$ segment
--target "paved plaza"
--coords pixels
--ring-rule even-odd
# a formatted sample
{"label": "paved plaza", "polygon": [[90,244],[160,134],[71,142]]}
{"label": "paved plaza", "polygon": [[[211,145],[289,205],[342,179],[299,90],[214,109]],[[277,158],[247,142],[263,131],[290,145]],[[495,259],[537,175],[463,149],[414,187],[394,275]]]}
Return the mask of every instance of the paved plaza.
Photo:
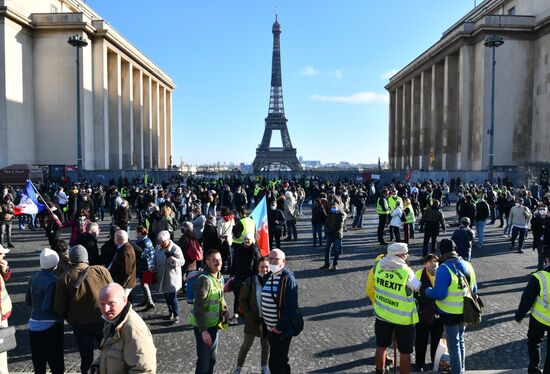
{"label": "paved plaza", "polygon": [[[374,372],[375,339],[373,309],[365,295],[365,281],[376,256],[382,249],[376,241],[377,218],[370,206],[366,213],[366,228],[346,231],[344,238],[344,252],[337,273],[317,269],[323,264],[323,250],[312,246],[309,209],[304,209],[306,214],[298,219],[298,241],[283,242],[283,249],[287,255],[287,265],[295,273],[299,286],[299,302],[305,318],[305,331],[292,341],[290,356],[293,373],[359,373]],[[505,239],[497,225],[486,225],[486,244],[483,250],[474,250],[472,261],[476,270],[480,295],[486,306],[482,325],[466,332],[466,369],[471,370],[487,370],[501,372],[514,369],[524,373],[528,363],[526,340],[528,318],[518,325],[513,319],[523,289],[536,266],[536,255],[531,249],[531,238],[527,239],[525,255],[510,251],[510,242]],[[14,311],[9,323],[16,326],[18,347],[9,353],[10,372],[32,372],[32,367],[27,328],[30,309],[23,303],[29,277],[39,269],[38,253],[47,243],[43,229],[20,231],[14,221],[15,249],[7,257],[13,272],[7,287],[14,303]],[[157,347],[158,373],[194,373],[195,347],[193,332],[186,319],[191,306],[180,300],[182,318],[179,325],[172,325],[165,317],[167,310],[161,295],[156,295],[157,308],[142,316],[150,327]],[[243,332],[243,324],[222,331],[216,373],[228,373],[235,364]],[[70,328],[66,324],[65,347],[66,371],[78,372],[79,358]],[[259,342],[255,342],[247,359],[243,372],[260,373]],[[413,269],[418,269],[422,237],[420,232],[410,246]],[[106,241],[107,221],[101,225],[100,245]],[[445,214],[449,222],[454,212],[447,207]],[[450,237],[455,227],[450,227],[442,237]],[[233,296],[226,293],[227,303],[232,306]],[[68,238],[69,230],[62,235]],[[142,301],[139,293],[136,301]]]}

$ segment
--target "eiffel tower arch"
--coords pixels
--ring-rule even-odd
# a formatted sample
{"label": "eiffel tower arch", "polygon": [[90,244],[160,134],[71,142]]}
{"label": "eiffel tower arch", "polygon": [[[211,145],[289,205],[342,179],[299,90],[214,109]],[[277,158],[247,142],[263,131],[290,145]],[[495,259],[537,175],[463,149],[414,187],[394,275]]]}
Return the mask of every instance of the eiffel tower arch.
{"label": "eiffel tower arch", "polygon": [[[256,156],[252,166],[254,172],[273,170],[274,169],[287,168],[293,171],[302,171],[303,169],[299,161],[298,161],[296,148],[293,149],[287,125],[287,119],[284,112],[280,50],[280,41],[281,27],[276,17],[272,30],[273,34],[273,43],[272,66],[270,98],[268,115],[265,119],[265,128],[261,143],[256,150]],[[281,139],[282,147],[271,147],[271,142],[273,131],[279,131],[281,135]]]}

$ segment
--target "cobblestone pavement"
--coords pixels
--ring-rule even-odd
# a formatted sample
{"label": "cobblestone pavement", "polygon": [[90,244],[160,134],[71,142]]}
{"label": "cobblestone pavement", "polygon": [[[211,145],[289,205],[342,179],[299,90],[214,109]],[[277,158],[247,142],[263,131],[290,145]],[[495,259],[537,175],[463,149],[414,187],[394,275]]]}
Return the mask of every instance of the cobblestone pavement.
{"label": "cobblestone pavement", "polygon": [[[368,271],[378,253],[382,251],[376,240],[377,219],[371,206],[365,216],[366,227],[359,230],[348,229],[344,238],[344,252],[337,272],[329,272],[317,269],[323,264],[323,249],[311,246],[310,217],[305,215],[298,218],[299,240],[283,243],[283,249],[287,254],[288,267],[294,271],[299,285],[299,302],[304,315],[306,326],[304,332],[292,341],[290,356],[293,373],[357,373],[374,372],[374,320],[372,307],[365,296],[364,287]],[[487,370],[496,371],[526,368],[528,363],[526,345],[527,319],[521,324],[516,323],[513,317],[524,287],[536,264],[536,254],[529,249],[522,255],[510,251],[510,244],[496,225],[486,225],[486,246],[481,250],[474,250],[473,261],[478,277],[479,292],[486,306],[483,322],[479,327],[466,330],[466,367],[471,370]],[[38,250],[47,243],[42,229],[20,231],[14,223],[15,250],[7,256],[14,273],[7,286],[14,303],[14,311],[9,323],[16,326],[18,347],[9,353],[10,372],[32,372],[27,326],[29,309],[23,302],[29,276],[38,269]],[[157,296],[157,308],[142,315],[151,328],[157,348],[158,373],[190,373],[194,371],[195,345],[192,329],[185,321],[191,306],[180,300],[182,320],[179,325],[173,326],[164,318],[167,310],[162,298]],[[216,373],[228,373],[235,363],[243,332],[242,324],[221,332]],[[67,372],[78,372],[79,358],[70,327],[66,326],[65,352]],[[260,372],[259,343],[255,341],[242,372],[255,373]],[[419,267],[422,233],[411,244],[412,263],[414,269]],[[107,222],[102,225],[100,245],[106,240]],[[449,228],[442,237],[450,237],[454,228]],[[233,295],[226,294],[228,304],[232,305]],[[452,217],[452,211],[446,209],[446,217]],[[532,242],[529,237],[525,247],[530,248]],[[142,301],[139,294],[136,301]]]}

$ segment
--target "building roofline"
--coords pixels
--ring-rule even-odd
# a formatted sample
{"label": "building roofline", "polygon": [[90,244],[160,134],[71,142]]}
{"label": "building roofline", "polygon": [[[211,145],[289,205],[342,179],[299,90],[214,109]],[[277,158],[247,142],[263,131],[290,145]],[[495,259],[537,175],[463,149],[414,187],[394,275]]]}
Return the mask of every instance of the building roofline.
{"label": "building roofline", "polygon": [[[449,46],[458,40],[465,37],[470,37],[480,32],[484,25],[482,21],[491,12],[507,0],[485,0],[473,9],[447,29],[443,33],[441,38],[412,61],[402,68],[394,75],[390,79],[384,89],[389,90],[409,74],[425,63],[425,61],[431,59]],[[506,16],[509,17],[531,17],[529,16]]]}
{"label": "building roofline", "polygon": [[[83,29],[93,39],[94,36],[100,36],[105,38],[118,49],[141,64],[148,71],[172,90],[177,87],[169,75],[164,72],[161,68],[146,56],[127,39],[106,21],[103,19],[86,4],[80,0],[63,0],[62,3],[72,12],[62,13],[33,13],[28,17],[20,13],[16,10],[7,6],[0,6],[0,16],[4,16],[23,26],[33,29],[44,29],[49,28],[47,21],[51,20],[50,24],[54,23],[58,27],[62,25],[67,28],[78,29]],[[59,17],[72,14],[80,15],[64,21]],[[59,18],[55,23],[55,17]],[[46,16],[49,20],[44,19]]]}

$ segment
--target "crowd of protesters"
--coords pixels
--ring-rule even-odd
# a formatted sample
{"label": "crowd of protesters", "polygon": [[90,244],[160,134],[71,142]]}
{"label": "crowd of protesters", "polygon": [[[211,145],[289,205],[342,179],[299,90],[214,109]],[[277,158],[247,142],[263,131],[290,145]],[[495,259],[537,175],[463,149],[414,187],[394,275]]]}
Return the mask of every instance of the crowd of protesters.
{"label": "crowd of protesters", "polygon": [[[245,335],[234,373],[239,373],[255,336],[260,337],[262,374],[290,372],[287,351],[294,333],[292,321],[298,311],[295,279],[285,267],[284,242],[298,240],[297,222],[306,203],[311,206],[311,237],[311,245],[324,247],[324,269],[338,272],[338,261],[343,252],[345,231],[364,229],[363,219],[369,204],[374,206],[379,228],[372,234],[381,245],[404,244],[390,250],[399,263],[411,239],[422,233],[424,272],[416,273],[418,282],[411,288],[430,317],[417,321],[416,362],[419,369],[423,369],[428,336],[431,331],[431,359],[435,353],[434,346],[444,327],[431,317],[441,312],[434,301],[444,293],[434,279],[439,252],[441,263],[455,259],[471,261],[473,250],[483,250],[485,225],[499,223],[512,250],[523,253],[529,227],[533,232],[533,248],[539,255],[538,270],[545,269],[545,248],[550,248],[550,218],[547,214],[550,197],[547,185],[513,187],[509,180],[502,183],[465,184],[460,180],[407,183],[394,182],[383,186],[375,181],[325,180],[316,179],[278,180],[233,177],[228,179],[175,179],[158,184],[121,179],[106,186],[86,182],[71,184],[46,183],[36,187],[48,209],[39,214],[14,216],[14,210],[25,190],[3,187],[0,209],[0,247],[12,249],[17,246],[12,237],[12,223],[16,222],[21,230],[43,228],[50,248],[43,250],[40,258],[43,274],[30,280],[27,302],[34,309],[29,326],[35,372],[45,372],[47,362],[52,373],[63,372],[63,343],[54,351],[44,352],[43,339],[63,340],[63,317],[72,325],[81,358],[81,372],[102,372],[101,367],[118,367],[103,360],[92,362],[94,341],[103,345],[128,318],[148,337],[131,305],[144,308],[138,312],[155,310],[154,290],[164,296],[171,323],[180,323],[178,297],[185,296],[194,272],[194,303],[189,322],[194,327],[197,347],[197,373],[212,372],[216,361],[218,330],[229,324],[245,323]],[[255,224],[248,214],[265,196],[270,247],[278,249],[263,258],[256,244]],[[138,373],[155,366],[153,345],[146,357],[132,358]],[[224,274],[235,296],[232,308],[227,306],[223,297]],[[454,354],[455,368],[464,357],[463,329]],[[449,242],[438,243],[439,234],[449,228],[449,223],[457,225]],[[99,244],[100,222],[110,223],[109,239]],[[291,298],[291,310],[274,312],[280,297]],[[451,195],[456,196],[455,216],[445,218],[441,207],[451,206]],[[86,310],[89,320],[70,319],[77,310]],[[52,305],[49,310],[38,312],[34,307],[45,300]],[[284,280],[288,292],[281,291],[273,282],[282,285]],[[266,288],[266,279],[272,279],[269,294]],[[87,279],[87,287],[74,287]],[[405,355],[410,342],[402,342]],[[61,235],[65,230],[69,236],[68,243]],[[459,330],[454,320],[446,324]],[[461,262],[461,269],[468,273],[468,267]],[[116,305],[109,315],[109,303]],[[107,372],[125,372],[121,368]]]}

